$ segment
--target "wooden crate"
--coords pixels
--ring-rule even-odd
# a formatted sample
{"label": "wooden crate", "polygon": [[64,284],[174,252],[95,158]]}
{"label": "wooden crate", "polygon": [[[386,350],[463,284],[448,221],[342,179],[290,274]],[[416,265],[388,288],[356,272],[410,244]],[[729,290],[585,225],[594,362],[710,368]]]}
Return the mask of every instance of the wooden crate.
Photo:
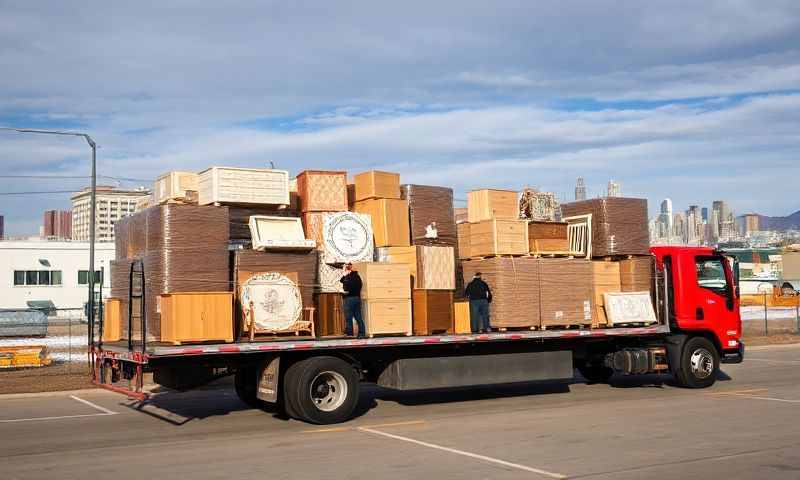
{"label": "wooden crate", "polygon": [[468,259],[471,257],[470,253],[470,230],[471,224],[467,223],[461,223],[457,224],[458,246],[458,251],[459,259]]}
{"label": "wooden crate", "polygon": [[453,292],[442,290],[413,290],[412,294],[413,306],[413,333],[416,335],[427,335],[447,333],[454,333],[455,329],[453,313]]}
{"label": "wooden crate", "polygon": [[484,189],[469,192],[467,200],[468,219],[469,223],[472,223],[495,219],[519,219],[519,211],[518,196],[517,192],[508,190]]}
{"label": "wooden crate", "polygon": [[410,298],[405,299],[382,299],[364,300],[362,303],[362,311],[366,329],[366,335],[372,337],[376,335],[393,334],[399,334],[409,336],[412,334],[412,303]]}
{"label": "wooden crate", "polygon": [[161,327],[161,341],[170,342],[177,345],[181,344],[214,341],[233,342],[233,292],[193,292],[191,293],[172,293],[160,295]]}
{"label": "wooden crate", "polygon": [[357,174],[354,178],[355,188],[355,201],[359,201],[373,198],[396,199],[400,199],[400,174],[373,170]]}
{"label": "wooden crate", "polygon": [[362,283],[361,297],[365,299],[411,299],[410,276],[410,267],[406,264],[400,264],[381,262],[360,262],[353,264],[353,269],[359,273]]}
{"label": "wooden crate", "polygon": [[411,246],[409,247],[383,247],[378,250],[377,257],[378,261],[393,263],[403,263],[409,265],[410,271],[412,288],[430,290],[455,290],[455,261],[453,248],[444,246]]}
{"label": "wooden crate", "polygon": [[269,205],[290,205],[288,172],[283,170],[235,168],[227,167],[212,167],[199,174],[198,188],[200,205],[216,204]]}
{"label": "wooden crate", "polygon": [[459,301],[454,303],[454,333],[459,334],[467,334],[471,333],[470,310],[468,301]]}
{"label": "wooden crate", "polygon": [[567,223],[559,222],[528,221],[528,232],[529,252],[533,254],[566,253],[569,251],[569,243],[567,229]]}
{"label": "wooden crate", "polygon": [[316,335],[320,337],[327,336],[343,336],[345,333],[345,324],[343,304],[343,296],[339,293],[319,293],[315,295],[316,314],[315,319],[315,327]]}
{"label": "wooden crate", "polygon": [[319,212],[342,211],[348,210],[347,195],[347,180],[345,171],[329,171],[305,170],[296,176],[300,212]]}
{"label": "wooden crate", "polygon": [[158,177],[155,181],[153,191],[154,201],[157,205],[172,200],[186,200],[187,195],[186,191],[198,191],[198,174],[193,172],[179,171],[172,171]]}
{"label": "wooden crate", "polygon": [[105,342],[112,342],[119,341],[121,337],[122,307],[122,303],[121,299],[115,298],[107,298],[104,305],[103,314],[103,333],[102,340]]}
{"label": "wooden crate", "polygon": [[522,255],[528,253],[527,223],[523,220],[506,220],[495,219],[470,224],[470,244],[469,249],[470,257],[478,257],[502,255]]}
{"label": "wooden crate", "polygon": [[370,215],[375,243],[375,247],[392,246],[410,246],[410,238],[408,204],[404,200],[384,199],[369,199],[357,201],[354,206],[355,212]]}
{"label": "wooden crate", "polygon": [[592,261],[592,268],[593,307],[592,318],[592,327],[602,327],[607,326],[608,320],[605,308],[604,297],[604,293],[615,292],[621,292],[620,273],[620,264],[617,262],[601,261]]}

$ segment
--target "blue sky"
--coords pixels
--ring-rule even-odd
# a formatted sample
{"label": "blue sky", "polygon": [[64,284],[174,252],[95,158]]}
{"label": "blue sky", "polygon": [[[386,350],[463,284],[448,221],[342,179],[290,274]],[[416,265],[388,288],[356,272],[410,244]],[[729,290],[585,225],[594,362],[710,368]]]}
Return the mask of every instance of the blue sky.
{"label": "blue sky", "polygon": [[[171,169],[200,170],[211,165],[263,166],[272,162],[295,173],[305,168],[361,170],[372,168],[398,170],[406,181],[454,186],[459,197],[473,187],[541,187],[569,199],[577,176],[584,176],[591,195],[602,194],[610,177],[622,183],[623,194],[648,197],[653,211],[662,198],[671,196],[676,209],[725,198],[736,211],[781,215],[800,209],[796,188],[800,165],[800,4],[792,1],[624,2],[537,1],[459,2],[231,2],[202,5],[184,1],[120,4],[86,1],[80,10],[62,2],[0,2],[0,125],[85,130],[97,140],[100,174],[138,180],[119,182],[123,187],[143,184]],[[0,134],[0,192],[80,189],[83,179],[10,179],[2,175],[88,175],[88,148],[79,140]],[[0,197],[8,234],[36,233],[44,209],[69,207],[68,194]]]}

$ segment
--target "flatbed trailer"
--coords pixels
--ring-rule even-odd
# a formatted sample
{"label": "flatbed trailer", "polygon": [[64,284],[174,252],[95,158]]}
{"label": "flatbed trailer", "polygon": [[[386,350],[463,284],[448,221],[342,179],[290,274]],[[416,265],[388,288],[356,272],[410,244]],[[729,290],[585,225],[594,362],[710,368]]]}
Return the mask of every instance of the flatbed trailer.
{"label": "flatbed trailer", "polygon": [[[362,380],[397,390],[417,390],[537,381],[573,379],[575,368],[590,382],[605,382],[614,374],[672,373],[679,384],[691,388],[706,388],[715,382],[720,363],[741,363],[744,354],[734,269],[723,253],[708,248],[654,247],[657,272],[653,288],[658,323],[647,326],[589,329],[533,330],[454,335],[377,337],[365,339],[347,338],[277,339],[262,341],[179,346],[131,341],[93,344],[95,384],[144,401],[148,398],[143,386],[144,372],[152,371],[155,383],[181,390],[193,388],[226,374],[234,375],[236,392],[245,403],[255,407],[278,406],[287,416],[320,425],[349,420],[356,406]],[[705,287],[697,266],[720,268],[722,284]]]}

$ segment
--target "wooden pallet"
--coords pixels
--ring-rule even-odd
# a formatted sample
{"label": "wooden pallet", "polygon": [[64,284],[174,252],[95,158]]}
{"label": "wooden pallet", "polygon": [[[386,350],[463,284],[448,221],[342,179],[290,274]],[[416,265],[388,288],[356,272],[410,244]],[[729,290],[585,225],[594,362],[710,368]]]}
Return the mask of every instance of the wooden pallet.
{"label": "wooden pallet", "polygon": [[521,331],[532,331],[536,330],[540,328],[539,326],[535,326],[520,326],[498,327],[491,327],[491,331],[497,331],[502,333],[506,332]]}
{"label": "wooden pallet", "polygon": [[591,323],[583,323],[579,324],[553,324],[543,325],[539,328],[542,330],[576,330],[591,329]]}
{"label": "wooden pallet", "polygon": [[613,262],[625,260],[630,260],[638,257],[635,255],[612,255],[610,256],[603,256],[593,257],[594,260],[599,261]]}
{"label": "wooden pallet", "polygon": [[560,252],[531,252],[531,256],[535,258],[567,258],[571,259],[576,257],[573,252],[565,251]]}
{"label": "wooden pallet", "polygon": [[394,336],[411,336],[414,334],[411,332],[399,332],[393,333],[383,332],[381,333],[375,333],[367,335],[368,338],[382,337],[389,336],[389,337]]}
{"label": "wooden pallet", "polygon": [[653,322],[632,322],[630,323],[619,323],[607,326],[606,328],[632,328],[647,327],[657,324]]}
{"label": "wooden pallet", "polygon": [[498,254],[482,256],[474,256],[466,258],[462,258],[461,260],[472,261],[484,260],[488,259],[497,258],[520,258],[533,257],[535,256],[529,253],[523,254]]}
{"label": "wooden pallet", "polygon": [[214,344],[225,343],[232,343],[231,339],[218,338],[214,339],[199,339],[195,340],[191,339],[173,340],[162,342],[175,346],[198,345]]}

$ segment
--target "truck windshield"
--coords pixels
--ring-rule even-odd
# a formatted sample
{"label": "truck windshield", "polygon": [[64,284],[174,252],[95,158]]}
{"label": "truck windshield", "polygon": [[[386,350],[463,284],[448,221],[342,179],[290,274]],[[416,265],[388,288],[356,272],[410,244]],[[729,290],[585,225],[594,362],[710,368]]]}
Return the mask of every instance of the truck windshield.
{"label": "truck windshield", "polygon": [[697,257],[696,262],[696,267],[697,279],[699,286],[714,291],[719,294],[723,295],[727,294],[728,288],[726,276],[722,258],[716,257]]}

